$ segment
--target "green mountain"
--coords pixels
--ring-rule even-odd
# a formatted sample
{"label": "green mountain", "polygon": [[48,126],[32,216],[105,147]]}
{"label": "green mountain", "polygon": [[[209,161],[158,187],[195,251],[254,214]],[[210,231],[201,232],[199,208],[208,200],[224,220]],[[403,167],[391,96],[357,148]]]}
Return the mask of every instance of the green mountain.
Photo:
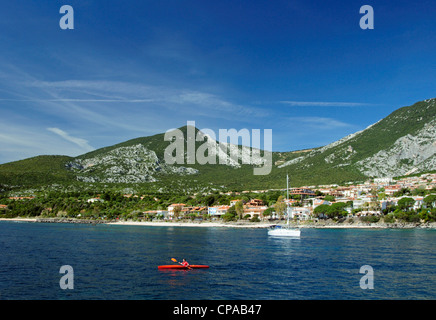
{"label": "green mountain", "polygon": [[26,185],[24,186],[41,185],[55,183],[69,183],[75,179],[74,174],[65,168],[65,163],[66,163],[74,158],[66,156],[43,155],[0,165],[0,184],[7,185]]}
{"label": "green mountain", "polygon": [[289,169],[298,172],[306,172],[312,168],[316,171],[323,168],[330,172],[346,172],[350,174],[364,175],[365,177],[398,176],[418,172],[436,170],[436,99],[429,99],[415,104],[411,106],[398,109],[387,117],[374,124],[362,131],[355,133],[322,148],[317,148],[296,157],[280,166],[283,167],[289,164]]}
{"label": "green mountain", "polygon": [[[74,158],[65,156],[41,156],[0,165],[0,184],[5,185],[33,186],[51,184],[87,184],[153,186],[169,190],[173,189],[192,190],[206,187],[239,190],[254,190],[270,188],[283,188],[283,176],[288,172],[293,186],[338,183],[363,180],[369,177],[398,176],[436,170],[436,99],[429,99],[397,110],[385,118],[365,129],[345,137],[329,145],[313,149],[289,152],[272,152],[272,171],[266,175],[253,175],[253,169],[264,165],[261,157],[254,157],[252,148],[227,144],[218,144],[194,127],[179,127],[184,143],[183,164],[167,164],[164,155],[165,151],[172,142],[164,139],[164,133],[148,137],[141,137],[93,151]],[[188,130],[201,138],[200,141],[192,141],[195,150],[211,146],[204,155],[208,156],[212,149],[216,151],[216,164],[189,164],[186,153],[188,144],[187,137]],[[240,151],[237,162],[226,148],[236,148]]]}

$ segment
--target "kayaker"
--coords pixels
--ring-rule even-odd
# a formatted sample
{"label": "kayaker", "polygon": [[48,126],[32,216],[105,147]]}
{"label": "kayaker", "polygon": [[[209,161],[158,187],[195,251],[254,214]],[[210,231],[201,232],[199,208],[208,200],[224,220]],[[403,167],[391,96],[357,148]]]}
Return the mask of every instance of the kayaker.
{"label": "kayaker", "polygon": [[178,262],[183,266],[186,267],[189,267],[189,263],[184,259],[183,259],[182,263]]}

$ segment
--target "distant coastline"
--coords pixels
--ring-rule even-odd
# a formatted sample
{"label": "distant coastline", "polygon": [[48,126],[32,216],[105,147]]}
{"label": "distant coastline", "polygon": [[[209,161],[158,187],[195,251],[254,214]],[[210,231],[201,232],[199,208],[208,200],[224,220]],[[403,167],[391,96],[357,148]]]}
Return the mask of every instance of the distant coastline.
{"label": "distant coastline", "polygon": [[[182,222],[166,221],[153,222],[145,221],[116,221],[96,220],[57,218],[0,218],[0,221],[29,222],[38,223],[61,223],[84,224],[103,224],[117,226],[138,226],[161,227],[216,227],[239,228],[269,228],[276,225],[284,225],[283,221],[275,223],[267,222],[196,222],[186,221]],[[292,223],[290,227],[310,228],[329,229],[412,229],[416,228],[421,229],[436,229],[436,223],[385,223],[381,222],[373,223],[365,223],[361,222],[353,223],[346,223],[328,221],[310,222],[306,222],[299,224]]]}

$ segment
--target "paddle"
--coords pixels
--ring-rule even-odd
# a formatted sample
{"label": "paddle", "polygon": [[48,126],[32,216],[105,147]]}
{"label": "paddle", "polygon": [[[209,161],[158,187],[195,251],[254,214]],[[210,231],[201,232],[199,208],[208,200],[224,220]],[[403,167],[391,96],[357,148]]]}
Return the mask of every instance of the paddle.
{"label": "paddle", "polygon": [[[171,258],[172,261],[180,264],[181,265],[183,264],[179,262],[174,258]],[[188,269],[193,269],[191,267],[187,266]]]}

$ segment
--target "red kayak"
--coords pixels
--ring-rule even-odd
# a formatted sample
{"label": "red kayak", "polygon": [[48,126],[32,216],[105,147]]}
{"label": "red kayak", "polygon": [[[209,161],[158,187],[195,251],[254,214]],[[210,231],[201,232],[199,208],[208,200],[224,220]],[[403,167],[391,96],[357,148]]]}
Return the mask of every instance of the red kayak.
{"label": "red kayak", "polygon": [[189,267],[185,267],[181,265],[162,265],[157,267],[159,268],[157,269],[185,269],[185,270],[190,268],[194,269],[205,268],[209,268],[209,266],[205,265],[189,265]]}

